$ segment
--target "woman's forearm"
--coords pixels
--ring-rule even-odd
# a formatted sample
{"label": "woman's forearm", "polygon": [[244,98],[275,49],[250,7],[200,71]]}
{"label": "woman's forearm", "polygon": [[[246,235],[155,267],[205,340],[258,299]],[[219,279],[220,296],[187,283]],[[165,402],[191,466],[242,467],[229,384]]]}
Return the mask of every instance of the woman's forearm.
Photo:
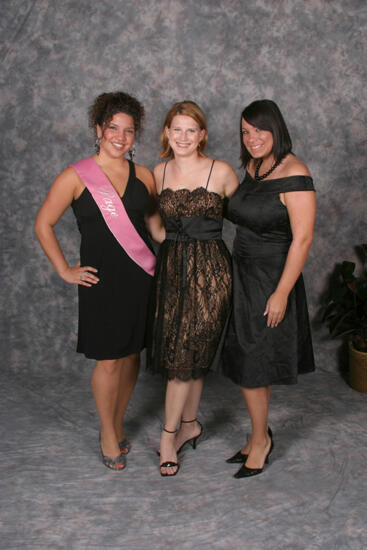
{"label": "woman's forearm", "polygon": [[35,227],[35,233],[46,255],[61,278],[64,272],[69,268],[69,266],[63,254],[53,229],[52,226],[39,224],[36,220]]}
{"label": "woman's forearm", "polygon": [[280,279],[275,292],[280,292],[286,296],[288,296],[300,275],[305,264],[310,247],[312,243],[312,236],[305,237],[295,240],[293,240],[289,249],[285,265]]}

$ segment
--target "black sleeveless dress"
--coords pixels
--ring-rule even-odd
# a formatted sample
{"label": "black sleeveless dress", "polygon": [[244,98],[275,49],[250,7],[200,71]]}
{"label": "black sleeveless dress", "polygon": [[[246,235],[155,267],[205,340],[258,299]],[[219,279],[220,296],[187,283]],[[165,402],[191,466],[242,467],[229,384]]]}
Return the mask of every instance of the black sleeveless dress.
{"label": "black sleeveless dress", "polygon": [[[82,265],[87,265],[97,268],[100,281],[91,287],[79,286],[79,321],[77,351],[85,354],[86,357],[98,360],[115,359],[140,352],[145,345],[145,333],[148,302],[152,278],[126,254],[109,229],[89,190],[85,188],[79,198],[73,201],[72,206],[81,234],[80,261]],[[129,217],[139,234],[150,248],[149,239],[144,220],[144,216],[149,207],[149,193],[143,182],[136,177],[134,164],[129,160],[130,173],[122,201]]]}
{"label": "black sleeveless dress", "polygon": [[169,379],[177,378],[184,381],[200,378],[207,374],[215,359],[230,309],[231,295],[231,268],[230,255],[222,239],[223,207],[223,198],[218,194],[207,189],[214,161],[213,161],[206,187],[199,187],[191,191],[187,189],[172,190],[168,188],[164,189],[164,178],[161,192],[158,198],[160,212],[166,228],[166,240],[161,244],[158,256],[151,300],[148,328],[147,368],[154,373],[158,372]]}
{"label": "black sleeveless dress", "polygon": [[296,384],[298,374],[310,372],[315,369],[305,290],[301,274],[289,296],[285,317],[277,327],[271,328],[266,326],[267,319],[264,315],[266,302],[277,286],[283,270],[292,237],[291,228],[287,210],[279,198],[279,193],[297,191],[314,191],[312,178],[303,176],[287,177],[257,182],[247,173],[243,182],[228,202],[228,218],[238,225],[233,248],[233,309],[223,352],[224,374],[241,386],[251,388],[261,387],[276,384]]}

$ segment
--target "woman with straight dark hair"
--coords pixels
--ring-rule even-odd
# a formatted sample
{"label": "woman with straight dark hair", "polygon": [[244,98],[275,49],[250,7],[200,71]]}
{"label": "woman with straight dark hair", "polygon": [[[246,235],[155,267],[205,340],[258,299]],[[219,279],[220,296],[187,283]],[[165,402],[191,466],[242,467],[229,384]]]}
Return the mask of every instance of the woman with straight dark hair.
{"label": "woman with straight dark hair", "polygon": [[242,464],[234,477],[238,478],[254,476],[261,473],[274,447],[272,432],[268,424],[268,416],[271,388],[273,384],[296,384],[298,374],[314,371],[314,362],[305,291],[301,272],[305,263],[313,237],[316,204],[313,183],[307,166],[292,153],[292,143],[282,115],[277,105],[272,100],[258,100],[246,107],[241,114],[241,159],[246,172],[244,180],[228,203],[228,216],[237,226],[233,250],[233,310],[223,353],[224,373],[240,386],[250,415],[252,432],[248,442],[226,462]]}

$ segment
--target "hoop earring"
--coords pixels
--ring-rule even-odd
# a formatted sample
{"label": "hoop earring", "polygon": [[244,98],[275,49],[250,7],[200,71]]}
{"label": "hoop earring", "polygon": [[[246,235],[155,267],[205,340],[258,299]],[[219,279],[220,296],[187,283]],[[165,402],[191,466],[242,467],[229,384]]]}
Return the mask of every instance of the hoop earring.
{"label": "hoop earring", "polygon": [[95,146],[94,144],[95,148],[96,154],[99,154],[100,150],[100,148],[101,138],[99,138],[97,137],[95,141]]}
{"label": "hoop earring", "polygon": [[136,154],[136,148],[134,143],[133,145],[129,151],[129,156],[131,161],[133,162]]}

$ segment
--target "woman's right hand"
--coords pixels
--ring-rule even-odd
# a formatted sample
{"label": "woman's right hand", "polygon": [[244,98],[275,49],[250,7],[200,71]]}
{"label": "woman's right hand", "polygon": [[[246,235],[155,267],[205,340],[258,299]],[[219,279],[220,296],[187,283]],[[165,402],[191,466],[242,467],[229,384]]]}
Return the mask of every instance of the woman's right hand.
{"label": "woman's right hand", "polygon": [[75,266],[71,267],[68,266],[65,270],[60,273],[61,278],[65,281],[71,284],[77,284],[83,286],[90,287],[95,284],[99,282],[99,278],[92,273],[97,273],[98,270],[96,268],[89,266],[81,266],[79,261]]}

